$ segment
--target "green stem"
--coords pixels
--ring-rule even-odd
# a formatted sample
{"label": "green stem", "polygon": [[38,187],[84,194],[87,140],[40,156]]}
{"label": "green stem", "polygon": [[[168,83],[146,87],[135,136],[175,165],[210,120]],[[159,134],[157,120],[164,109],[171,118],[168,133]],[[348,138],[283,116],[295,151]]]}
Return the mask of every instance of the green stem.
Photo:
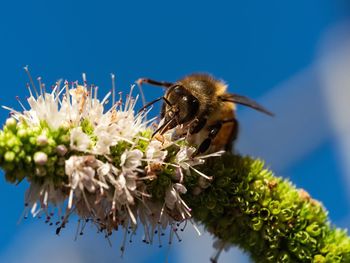
{"label": "green stem", "polygon": [[213,181],[204,189],[199,190],[197,184],[191,175],[185,184],[189,191],[184,198],[188,205],[193,208],[193,216],[195,220],[201,223],[216,237],[225,243],[238,246],[250,254],[251,258],[256,262],[350,262],[350,239],[345,231],[331,226],[326,212],[321,203],[311,198],[305,190],[295,188],[288,180],[274,176],[272,172],[264,167],[263,161],[247,157],[229,154],[225,154],[223,157],[212,160],[202,167],[201,171],[208,175],[213,175]]}

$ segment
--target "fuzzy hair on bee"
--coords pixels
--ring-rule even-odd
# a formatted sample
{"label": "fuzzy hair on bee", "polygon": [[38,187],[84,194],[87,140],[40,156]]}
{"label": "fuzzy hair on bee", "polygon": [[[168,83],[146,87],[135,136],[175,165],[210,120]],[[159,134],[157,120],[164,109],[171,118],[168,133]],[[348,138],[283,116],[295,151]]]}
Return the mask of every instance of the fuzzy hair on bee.
{"label": "fuzzy hair on bee", "polygon": [[158,101],[163,100],[161,115],[162,121],[155,133],[163,134],[170,129],[176,128],[176,133],[180,136],[185,136],[190,144],[197,145],[197,154],[208,153],[222,150],[231,151],[233,144],[238,134],[238,122],[236,116],[236,104],[244,105],[271,116],[274,115],[256,102],[244,96],[227,92],[227,86],[224,81],[219,80],[208,74],[197,74],[188,75],[174,83],[170,82],[157,81],[146,78],[141,78],[135,82],[139,85],[145,83],[166,88],[164,96],[156,99],[145,105],[142,109],[146,108]]}

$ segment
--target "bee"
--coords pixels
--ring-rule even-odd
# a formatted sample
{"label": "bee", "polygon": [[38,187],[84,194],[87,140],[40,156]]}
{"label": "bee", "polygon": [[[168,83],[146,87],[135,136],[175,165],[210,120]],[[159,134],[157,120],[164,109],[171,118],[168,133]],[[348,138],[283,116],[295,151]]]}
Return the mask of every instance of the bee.
{"label": "bee", "polygon": [[273,116],[273,114],[255,101],[244,96],[227,92],[227,86],[224,81],[219,80],[208,74],[191,74],[173,83],[171,82],[156,81],[148,78],[141,78],[136,82],[139,86],[145,83],[166,88],[164,96],[156,99],[145,105],[142,109],[146,108],[158,101],[163,100],[161,115],[162,121],[155,133],[163,134],[170,129],[176,128],[176,133],[180,135],[186,135],[189,143],[198,146],[196,154],[208,153],[222,150],[231,151],[238,134],[238,122],[236,116],[236,104],[244,105],[271,116]]}

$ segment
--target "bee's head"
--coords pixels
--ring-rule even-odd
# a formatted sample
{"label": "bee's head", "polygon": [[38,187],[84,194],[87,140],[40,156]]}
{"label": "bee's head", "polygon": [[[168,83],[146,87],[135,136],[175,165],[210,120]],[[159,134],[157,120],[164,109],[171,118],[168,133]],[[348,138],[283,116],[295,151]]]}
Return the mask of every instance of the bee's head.
{"label": "bee's head", "polygon": [[165,100],[162,112],[163,117],[165,118],[165,122],[170,122],[168,129],[175,127],[176,125],[183,124],[190,121],[194,119],[199,109],[199,103],[198,99],[189,92],[183,85],[175,84],[169,88],[164,96]]}

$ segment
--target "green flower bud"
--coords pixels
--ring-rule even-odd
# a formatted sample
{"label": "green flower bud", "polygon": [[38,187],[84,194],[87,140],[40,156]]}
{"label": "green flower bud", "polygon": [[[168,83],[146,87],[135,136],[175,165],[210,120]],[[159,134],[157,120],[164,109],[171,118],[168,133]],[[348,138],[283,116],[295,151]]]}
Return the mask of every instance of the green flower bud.
{"label": "green flower bud", "polygon": [[52,147],[52,148],[56,147],[57,143],[56,142],[53,138],[48,138],[48,145]]}
{"label": "green flower bud", "polygon": [[240,182],[239,188],[240,186],[240,191],[246,192],[249,188],[249,184],[246,182],[242,182],[241,184]]}
{"label": "green flower bud", "polygon": [[266,258],[268,262],[276,262],[277,257],[277,253],[273,250],[270,250],[266,252]]}
{"label": "green flower bud", "polygon": [[254,231],[258,231],[262,228],[263,224],[263,219],[262,221],[259,217],[256,217],[252,218],[252,227]]}
{"label": "green flower bud", "polygon": [[34,135],[39,135],[41,132],[41,128],[37,126],[29,128],[29,132],[33,134]]}
{"label": "green flower bud", "polygon": [[295,234],[295,238],[299,240],[300,243],[305,244],[306,244],[309,239],[310,236],[309,235],[306,231],[299,231],[299,232]]}
{"label": "green flower bud", "polygon": [[339,263],[342,262],[342,257],[339,255],[335,254],[331,252],[327,254],[326,257],[326,262],[338,263],[339,261]]}
{"label": "green flower bud", "polygon": [[17,124],[17,120],[11,117],[12,118],[9,118],[7,119],[5,124],[8,129],[12,131],[15,131]]}
{"label": "green flower bud", "polygon": [[61,144],[65,144],[66,145],[70,143],[70,136],[66,134],[64,134],[60,136],[59,141]]}
{"label": "green flower bud", "polygon": [[20,144],[20,142],[16,137],[12,136],[8,139],[7,138],[7,142],[6,143],[9,148],[12,148]]}
{"label": "green flower bud", "polygon": [[29,137],[29,143],[32,145],[36,146],[37,142],[37,138],[33,136]]}
{"label": "green flower bud", "polygon": [[279,201],[275,200],[270,202],[268,207],[269,207],[270,212],[275,215],[279,214],[281,210],[280,209],[280,205]]}
{"label": "green flower bud", "polygon": [[32,157],[28,155],[27,155],[24,160],[26,164],[31,164],[32,160]]}
{"label": "green flower bud", "polygon": [[265,198],[262,198],[260,202],[262,206],[267,207],[270,202],[271,202],[271,198],[267,196],[263,197]]}
{"label": "green flower bud", "polygon": [[291,219],[292,219],[294,213],[293,212],[291,209],[285,208],[287,209],[282,209],[280,215],[280,216],[282,220],[283,221],[287,221]]}
{"label": "green flower bud", "polygon": [[306,230],[311,236],[316,237],[320,235],[322,231],[322,227],[321,229],[318,222],[315,222],[311,224],[312,225],[307,226]]}
{"label": "green flower bud", "polygon": [[34,157],[34,162],[38,165],[45,165],[47,163],[48,159],[48,157],[46,153],[40,151],[35,153],[33,159]]}
{"label": "green flower bud", "polygon": [[[62,144],[58,145],[56,148],[56,152],[57,152],[59,156],[64,156],[67,152],[68,150],[66,146]],[[63,160],[65,160],[64,157]]]}
{"label": "green flower bud", "polygon": [[282,252],[279,256],[277,262],[278,263],[290,263],[291,261],[291,259],[288,253],[286,252]]}
{"label": "green flower bud", "polygon": [[326,261],[326,260],[322,255],[316,254],[318,255],[315,255],[313,259],[313,263],[325,263]]}
{"label": "green flower bud", "polygon": [[270,213],[269,209],[265,208],[262,208],[261,210],[260,208],[259,215],[262,220],[267,220],[269,218],[270,214]]}
{"label": "green flower bud", "polygon": [[309,251],[304,249],[305,248],[302,248],[300,247],[297,252],[296,254],[299,259],[303,261],[301,262],[309,262],[307,261],[311,260],[312,257]]}
{"label": "green flower bud", "polygon": [[21,139],[23,140],[27,138],[28,134],[26,129],[19,129],[17,132],[17,136]]}
{"label": "green flower bud", "polygon": [[6,162],[12,162],[15,158],[16,157],[15,153],[11,151],[6,151],[8,152],[5,152],[4,158]]}
{"label": "green flower bud", "polygon": [[253,202],[254,202],[258,201],[260,196],[258,192],[254,191],[249,191],[248,194],[248,199]]}
{"label": "green flower bud", "polygon": [[19,159],[25,159],[26,155],[26,153],[23,149],[21,150],[20,151],[18,155]]}
{"label": "green flower bud", "polygon": [[22,149],[19,145],[15,145],[12,149],[12,151],[16,154],[18,154],[21,150]]}
{"label": "green flower bud", "polygon": [[38,136],[37,139],[37,145],[42,146],[44,146],[48,144],[48,139],[46,135],[44,134],[42,134]]}

